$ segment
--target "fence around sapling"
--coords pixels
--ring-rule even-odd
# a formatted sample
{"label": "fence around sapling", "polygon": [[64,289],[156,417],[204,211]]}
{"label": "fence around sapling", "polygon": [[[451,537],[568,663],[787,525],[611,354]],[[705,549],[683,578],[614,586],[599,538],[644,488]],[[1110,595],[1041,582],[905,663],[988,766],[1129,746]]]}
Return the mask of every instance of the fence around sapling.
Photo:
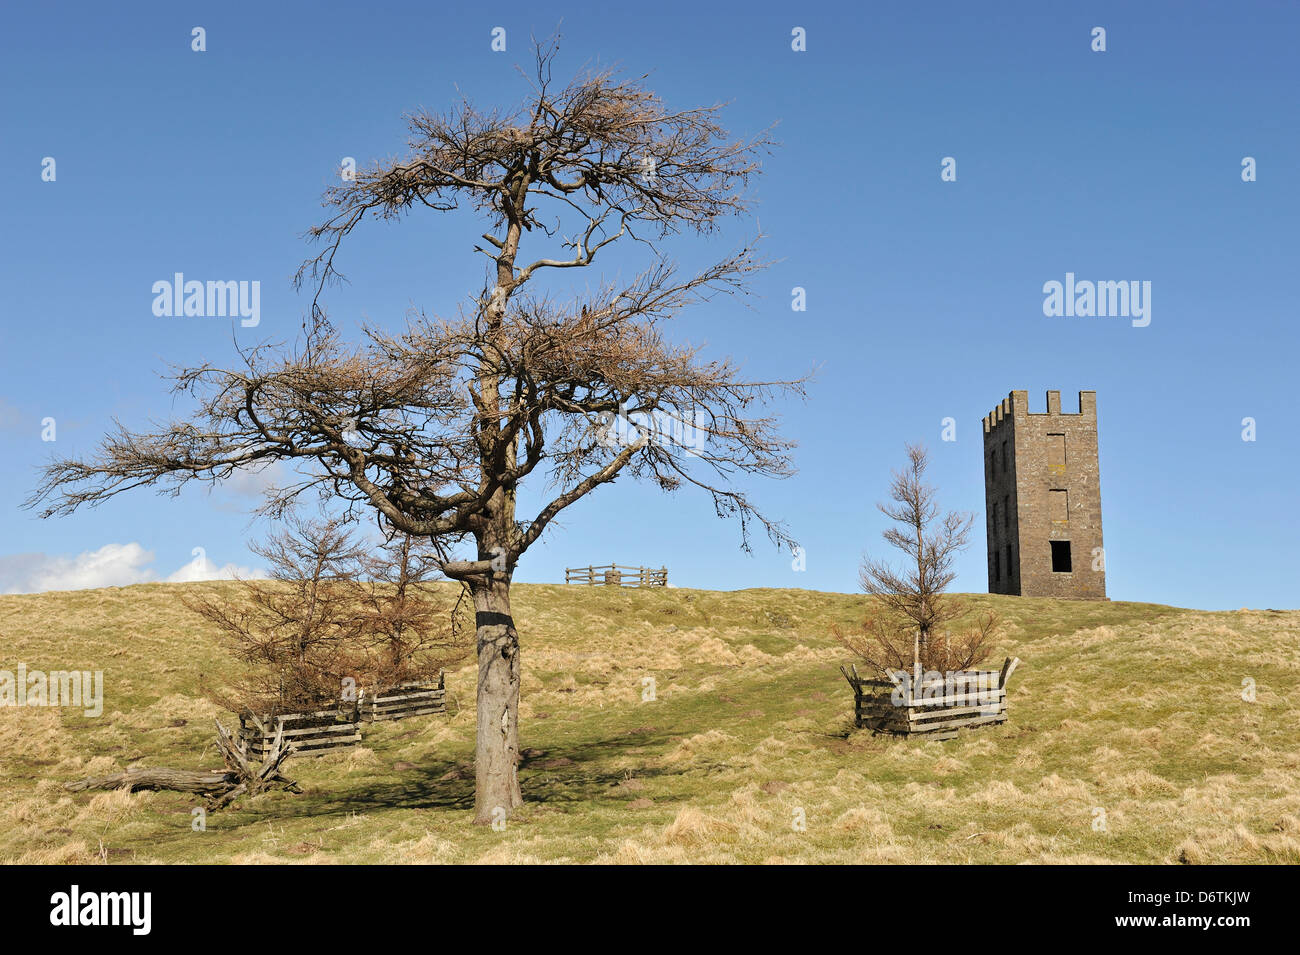
{"label": "fence around sapling", "polygon": [[283,726],[283,741],[285,745],[293,744],[298,755],[316,755],[338,748],[356,745],[361,740],[359,711],[356,704],[341,704],[337,707],[307,712],[282,714],[255,718],[247,714],[240,716],[239,740],[244,746],[249,757],[259,761],[265,759],[273,746],[278,727]]}
{"label": "fence around sapling", "polygon": [[667,587],[667,567],[655,568],[612,564],[606,565],[590,565],[586,567],[566,568],[566,584],[619,586],[626,587]]}
{"label": "fence around sapling", "polygon": [[971,670],[942,674],[924,674],[919,681],[904,671],[891,672],[888,679],[869,679],[860,677],[855,666],[840,669],[855,693],[855,723],[857,727],[904,736],[923,734],[929,739],[951,739],[960,729],[999,724],[1007,720],[1007,682],[1020,660],[1007,658],[1001,670]]}
{"label": "fence around sapling", "polygon": [[446,698],[445,675],[441,670],[437,680],[404,682],[395,686],[367,692],[363,691],[360,706],[360,717],[364,721],[396,720],[416,716],[446,713]]}

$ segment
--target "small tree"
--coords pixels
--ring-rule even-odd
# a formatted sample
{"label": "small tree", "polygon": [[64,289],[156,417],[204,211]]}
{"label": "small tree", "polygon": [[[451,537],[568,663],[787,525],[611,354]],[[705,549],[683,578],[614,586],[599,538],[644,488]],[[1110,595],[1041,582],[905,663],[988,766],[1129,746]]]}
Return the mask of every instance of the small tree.
{"label": "small tree", "polygon": [[863,590],[874,598],[877,611],[863,622],[857,632],[847,633],[833,627],[834,637],[879,673],[904,669],[947,672],[973,667],[988,657],[987,640],[997,631],[997,618],[989,612],[977,618],[973,625],[955,634],[946,626],[968,615],[967,604],[944,593],[956,575],[952,568],[954,556],[968,545],[973,516],[951,511],[941,516],[934,487],[923,480],[929,461],[924,445],[907,445],[908,466],[893,473],[889,503],[877,504],[881,512],[897,524],[881,533],[885,541],[908,556],[900,568],[866,556],[861,566],[860,579]]}
{"label": "small tree", "polygon": [[220,593],[183,596],[181,601],[191,610],[217,626],[233,655],[251,669],[225,690],[208,691],[211,698],[238,713],[273,714],[307,708],[338,699],[344,677],[350,676],[368,622],[360,611],[365,594],[357,575],[364,552],[339,519],[311,520],[289,514],[284,528],[249,548],[269,564],[268,579],[241,580],[242,600]]}
{"label": "small tree", "polygon": [[437,557],[429,543],[396,531],[389,536],[382,546],[361,561],[368,580],[362,599],[364,651],[354,665],[366,687],[374,688],[390,687],[403,682],[432,678],[438,671],[464,657],[470,646],[467,640],[458,638],[452,624],[455,602],[437,592],[432,583],[439,578]]}

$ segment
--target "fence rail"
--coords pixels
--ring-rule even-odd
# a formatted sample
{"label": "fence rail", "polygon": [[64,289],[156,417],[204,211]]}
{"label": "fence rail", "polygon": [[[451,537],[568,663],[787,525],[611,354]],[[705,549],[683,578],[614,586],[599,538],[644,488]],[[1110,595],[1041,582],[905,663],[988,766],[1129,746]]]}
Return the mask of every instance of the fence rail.
{"label": "fence rail", "polygon": [[913,680],[909,674],[901,671],[889,674],[889,679],[875,680],[860,677],[855,666],[848,670],[840,668],[855,693],[855,724],[859,727],[899,735],[926,734],[927,739],[945,739],[955,737],[959,729],[1006,722],[1007,716],[1006,682],[1021,661],[1007,657],[1001,670],[976,670]]}
{"label": "fence rail", "polygon": [[667,587],[667,567],[655,568],[612,564],[606,565],[590,565],[586,567],[566,568],[566,584],[619,586],[626,587]]}
{"label": "fence rail", "polygon": [[360,701],[340,701],[331,708],[326,700],[318,703],[321,709],[304,712],[257,716],[246,714],[240,716],[239,738],[251,758],[260,761],[269,753],[279,726],[283,725],[283,743],[294,745],[300,755],[317,755],[341,747],[353,746],[361,742],[361,722],[372,722],[446,713],[445,673],[440,672],[437,679],[403,683],[396,686],[362,692]]}
{"label": "fence rail", "polygon": [[356,704],[323,710],[268,716],[257,719],[244,715],[240,717],[239,738],[253,759],[260,761],[268,754],[275,738],[277,725],[282,724],[284,729],[283,740],[285,744],[293,744],[301,755],[316,755],[335,748],[356,745],[361,739],[358,710]]}
{"label": "fence rail", "polygon": [[363,697],[360,708],[362,720],[367,722],[402,719],[408,717],[446,713],[445,673],[440,672],[438,680],[413,681],[373,691]]}

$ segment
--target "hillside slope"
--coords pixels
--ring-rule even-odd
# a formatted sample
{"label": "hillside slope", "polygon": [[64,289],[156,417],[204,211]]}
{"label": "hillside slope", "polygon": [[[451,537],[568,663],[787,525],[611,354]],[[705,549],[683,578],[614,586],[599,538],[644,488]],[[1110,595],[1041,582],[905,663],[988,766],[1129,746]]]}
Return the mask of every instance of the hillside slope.
{"label": "hillside slope", "polygon": [[[207,832],[192,831],[190,798],[177,793],[68,794],[63,782],[140,763],[202,768],[218,762],[212,742],[215,707],[200,698],[200,675],[217,678],[232,666],[210,629],[178,604],[180,592],[231,584],[160,585],[0,598],[0,668],[103,669],[107,691],[101,718],[66,709],[0,707],[0,862],[517,862],[1300,862],[1300,611],[1212,613],[1133,603],[1087,603],[981,596],[975,602],[998,610],[1007,626],[995,656],[1019,655],[1024,662],[1011,683],[1009,724],[936,743],[878,737],[851,728],[851,693],[837,669],[846,654],[826,636],[830,623],[852,624],[867,606],[863,597],[792,590],[721,592],[515,586],[515,613],[523,644],[522,739],[528,758],[520,774],[528,805],[503,833],[471,826],[474,670],[465,667],[447,676],[452,714],[368,727],[361,748],[288,764],[306,792],[267,794],[208,818]],[[655,678],[657,700],[641,703],[643,676]],[[1258,685],[1255,703],[1241,699],[1247,677]],[[807,831],[791,825],[801,811]]]}

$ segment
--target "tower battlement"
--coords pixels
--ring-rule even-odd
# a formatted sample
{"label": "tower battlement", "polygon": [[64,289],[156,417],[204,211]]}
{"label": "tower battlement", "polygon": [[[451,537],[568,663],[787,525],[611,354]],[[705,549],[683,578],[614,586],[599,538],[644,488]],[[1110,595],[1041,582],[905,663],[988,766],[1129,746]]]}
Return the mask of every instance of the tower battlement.
{"label": "tower battlement", "polygon": [[1041,415],[1051,415],[1096,418],[1096,391],[1078,391],[1078,400],[1079,412],[1063,412],[1061,408],[1061,391],[1051,390],[1046,391],[1046,412],[1033,412],[1029,410],[1028,391],[1014,391],[987,415],[983,418],[983,429],[985,433],[991,432],[1008,418],[1020,416]]}
{"label": "tower battlement", "polygon": [[987,530],[990,593],[1105,599],[1105,567],[1101,528],[1096,391],[1079,391],[1078,412],[1061,412],[1060,391],[1046,391],[1046,411],[1030,412],[1027,390],[1013,391],[983,419]]}

